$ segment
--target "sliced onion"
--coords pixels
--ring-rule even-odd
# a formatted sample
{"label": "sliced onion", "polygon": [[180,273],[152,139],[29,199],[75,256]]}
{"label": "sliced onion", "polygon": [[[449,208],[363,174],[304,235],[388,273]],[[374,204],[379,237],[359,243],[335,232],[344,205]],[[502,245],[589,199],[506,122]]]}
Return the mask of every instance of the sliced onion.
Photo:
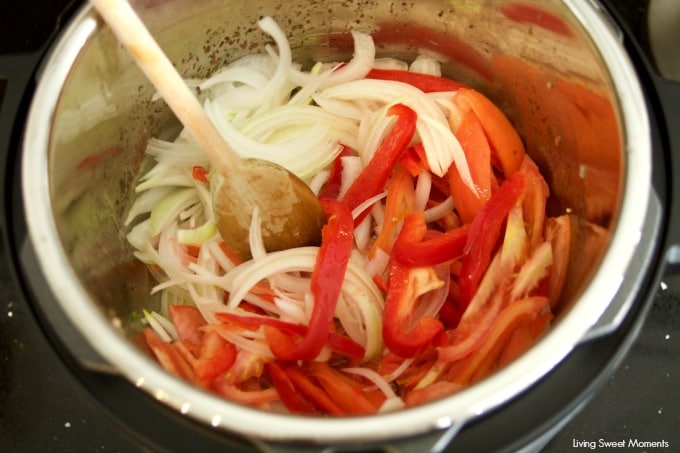
{"label": "sliced onion", "polygon": [[367,379],[373,383],[388,399],[393,398],[397,398],[396,394],[389,383],[379,374],[374,370],[369,368],[357,367],[352,367],[350,368],[344,368],[341,370],[347,373],[354,374],[361,376]]}
{"label": "sliced onion", "polygon": [[432,185],[432,179],[431,175],[428,171],[424,171],[418,176],[415,191],[415,198],[414,209],[419,211],[423,211],[426,209],[427,203],[430,197],[430,193]]}
{"label": "sliced onion", "polygon": [[340,158],[341,162],[341,185],[339,191],[338,198],[342,199],[348,189],[357,178],[363,169],[364,166],[361,160],[358,156],[344,156]]}
{"label": "sliced onion", "polygon": [[[353,57],[349,62],[338,69],[332,69],[330,74],[325,76],[324,80],[319,84],[319,88],[322,89],[365,77],[373,66],[375,59],[375,46],[372,37],[368,35],[354,30],[351,32],[354,44],[354,53]],[[309,83],[313,83],[315,77],[320,77],[320,76],[298,71],[291,71],[290,78],[300,86],[304,86]]]}
{"label": "sliced onion", "polygon": [[163,342],[170,343],[173,341],[172,335],[165,329],[163,324],[154,315],[155,312],[148,312],[145,308],[143,311],[144,318],[150,326]]}
{"label": "sliced onion", "polygon": [[455,207],[454,199],[450,196],[442,202],[432,207],[425,210],[425,219],[426,223],[432,222],[439,219],[452,212]]}
{"label": "sliced onion", "polygon": [[409,71],[419,73],[437,76],[441,76],[441,67],[440,62],[432,58],[422,55],[418,55],[412,62],[409,66]]}
{"label": "sliced onion", "polygon": [[431,97],[411,85],[402,82],[366,79],[362,79],[335,86],[324,90],[314,98],[322,106],[325,97],[338,101],[353,102],[369,100],[379,101],[386,104],[397,102],[401,102],[413,109],[418,115],[416,129],[424,146],[429,166],[433,173],[440,177],[444,175],[450,166],[454,162],[465,184],[476,194],[476,189],[473,184],[466,158],[460,144],[448,126],[448,121],[441,109]]}

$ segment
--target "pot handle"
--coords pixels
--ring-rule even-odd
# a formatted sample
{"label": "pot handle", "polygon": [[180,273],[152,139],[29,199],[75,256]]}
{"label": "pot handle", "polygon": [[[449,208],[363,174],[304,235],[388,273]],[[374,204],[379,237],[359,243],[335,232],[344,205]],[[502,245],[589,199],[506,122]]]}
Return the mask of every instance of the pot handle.
{"label": "pot handle", "polygon": [[660,146],[668,152],[666,156],[670,165],[665,167],[667,172],[666,178],[668,182],[667,204],[669,208],[669,215],[667,225],[667,236],[663,247],[665,260],[668,266],[666,272],[676,274],[680,271],[680,128],[675,124],[680,116],[680,81],[668,80],[655,75],[653,81],[656,88],[660,110],[663,114],[663,119],[657,119],[663,125],[665,136],[661,137]]}
{"label": "pot handle", "polygon": [[444,451],[453,439],[460,431],[466,421],[459,421],[444,429],[438,429],[418,436],[379,442],[372,441],[364,442],[356,442],[334,445],[304,444],[264,441],[257,440],[253,441],[257,448],[264,453],[346,453],[365,452],[380,453],[421,452],[439,453]]}

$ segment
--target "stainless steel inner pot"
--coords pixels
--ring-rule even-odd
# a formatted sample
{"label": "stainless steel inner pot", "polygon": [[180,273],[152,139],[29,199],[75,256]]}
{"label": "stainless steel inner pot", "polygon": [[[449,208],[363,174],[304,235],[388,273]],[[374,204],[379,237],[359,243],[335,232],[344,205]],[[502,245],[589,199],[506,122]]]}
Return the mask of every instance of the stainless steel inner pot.
{"label": "stainless steel inner pot", "polygon": [[395,413],[365,417],[335,419],[277,415],[240,406],[207,394],[165,373],[129,339],[132,314],[159,302],[148,294],[153,281],[144,267],[134,261],[122,222],[132,202],[134,183],[147,163],[143,151],[150,136],[174,137],[180,126],[162,101],[151,101],[153,89],[96,14],[85,5],[57,41],[41,71],[25,131],[22,168],[23,194],[30,239],[53,295],[94,354],[79,357],[84,366],[120,374],[164,404],[217,429],[267,441],[308,441],[325,444],[392,439],[453,428],[508,401],[546,374],[584,338],[616,298],[641,235],[649,198],[651,156],[648,119],[641,89],[612,24],[593,1],[444,1],[394,2],[371,0],[277,2],[268,0],[160,0],[132,2],[184,77],[204,77],[235,57],[262,50],[268,38],[256,27],[257,18],[271,14],[289,36],[295,60],[307,64],[317,60],[342,61],[351,58],[352,43],[348,33],[353,27],[374,35],[379,55],[411,59],[421,52],[441,59],[445,74],[482,90],[498,103],[512,120],[551,187],[550,212],[570,212],[577,228],[567,286],[553,330],[517,361],[466,390],[436,402]]}

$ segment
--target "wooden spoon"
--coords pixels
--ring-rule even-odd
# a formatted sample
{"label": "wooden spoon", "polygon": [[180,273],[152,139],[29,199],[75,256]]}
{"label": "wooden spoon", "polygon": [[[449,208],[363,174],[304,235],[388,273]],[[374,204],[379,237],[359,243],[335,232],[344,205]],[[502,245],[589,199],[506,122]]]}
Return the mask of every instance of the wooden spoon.
{"label": "wooden spoon", "polygon": [[279,165],[260,159],[242,159],[226,142],[211,121],[202,106],[126,0],[89,0],[93,5],[184,126],[207,155],[217,171],[211,182],[214,212],[218,229],[226,243],[247,258],[250,254],[249,241],[249,228],[254,208],[258,207],[262,225],[262,233],[265,247],[268,251],[282,250],[299,246],[320,244],[320,232],[325,220],[324,212],[318,199],[305,182]]}

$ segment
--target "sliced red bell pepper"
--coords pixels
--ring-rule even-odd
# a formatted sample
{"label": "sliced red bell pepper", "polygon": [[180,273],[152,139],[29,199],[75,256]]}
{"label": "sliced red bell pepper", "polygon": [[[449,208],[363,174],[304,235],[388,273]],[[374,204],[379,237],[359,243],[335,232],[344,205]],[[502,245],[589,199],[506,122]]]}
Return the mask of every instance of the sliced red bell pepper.
{"label": "sliced red bell pepper", "polygon": [[490,262],[493,252],[496,247],[503,225],[508,214],[521,198],[525,190],[525,178],[522,173],[516,172],[510,178],[506,180],[481,209],[471,224],[461,266],[459,281],[461,302],[466,306],[472,298],[477,289],[480,281]]}
{"label": "sliced red bell pepper", "polygon": [[[416,150],[416,145],[407,148],[407,149],[398,160],[398,163],[402,166],[414,177],[420,175],[426,168],[425,166],[426,162],[422,160],[419,154]],[[422,144],[416,144],[421,148],[422,148]]]}
{"label": "sliced red bell pepper", "polygon": [[430,239],[424,240],[427,228],[423,211],[417,211],[405,217],[403,224],[393,248],[393,258],[406,266],[412,267],[421,266],[431,266],[455,259],[461,256],[468,237],[469,225],[467,225],[445,232]]}
{"label": "sliced red bell pepper", "polygon": [[393,69],[378,69],[374,68],[369,71],[365,78],[372,79],[395,81],[406,83],[415,87],[426,93],[435,92],[456,91],[465,85],[459,82],[447,78],[429,74],[418,73],[405,70]]}
{"label": "sliced red bell pepper", "polygon": [[323,199],[322,203],[328,219],[327,223],[322,230],[322,242],[317,257],[310,284],[314,300],[314,305],[307,330],[301,341],[290,345],[291,337],[285,335],[279,336],[278,341],[269,344],[271,350],[278,358],[286,360],[312,360],[317,356],[328,339],[337,301],[341,291],[345,273],[349,260],[353,244],[353,232],[354,226],[351,213],[345,203],[332,199]]}
{"label": "sliced red bell pepper", "polygon": [[319,198],[332,198],[337,199],[339,194],[342,183],[342,158],[348,156],[352,155],[351,149],[348,147],[343,145],[340,152],[333,162],[328,180],[319,193]]}
{"label": "sliced red bell pepper", "polygon": [[202,166],[197,165],[192,167],[192,176],[195,180],[206,183],[209,183],[208,174],[208,172],[206,168]]}
{"label": "sliced red bell pepper", "polygon": [[281,400],[288,409],[293,413],[310,414],[316,414],[319,412],[315,406],[301,394],[300,394],[291,380],[282,367],[275,362],[268,362],[265,366],[266,371],[278,393]]}
{"label": "sliced red bell pepper", "polygon": [[484,95],[472,89],[466,88],[460,88],[454,101],[465,109],[469,108],[476,114],[492,147],[492,153],[506,177],[518,170],[525,154],[525,148],[518,134],[503,112]]}
{"label": "sliced red bell pepper", "polygon": [[374,406],[362,393],[362,390],[351,384],[347,378],[331,367],[325,362],[313,362],[309,363],[310,373],[320,384],[333,401],[343,410],[347,413],[352,414],[369,414],[377,412],[379,407]]}
{"label": "sliced red bell pepper", "polygon": [[427,346],[443,329],[443,324],[429,315],[416,320],[412,319],[413,310],[419,296],[437,287],[440,282],[431,268],[409,268],[403,265],[396,260],[391,260],[388,286],[383,317],[383,339],[387,348],[394,353],[402,357],[412,357]]}
{"label": "sliced red bell pepper", "polygon": [[310,380],[297,366],[293,365],[285,368],[285,372],[290,380],[300,393],[304,396],[311,402],[325,413],[333,415],[344,415],[348,413],[342,408],[320,387]]}
{"label": "sliced red bell pepper", "polygon": [[[410,143],[415,132],[417,116],[414,110],[403,104],[396,104],[388,109],[387,115],[395,115],[399,117],[388,134],[378,147],[370,161],[350,186],[342,199],[349,207],[351,212],[367,199],[381,192],[385,186],[395,165]],[[354,220],[356,224],[360,223],[367,213],[367,211]]]}
{"label": "sliced red bell pepper", "polygon": [[397,166],[387,184],[387,193],[385,201],[384,223],[369,253],[370,258],[374,257],[378,248],[382,249],[386,254],[391,254],[395,232],[399,224],[407,213],[412,211],[415,203],[415,191],[413,179],[408,171],[401,166]]}

